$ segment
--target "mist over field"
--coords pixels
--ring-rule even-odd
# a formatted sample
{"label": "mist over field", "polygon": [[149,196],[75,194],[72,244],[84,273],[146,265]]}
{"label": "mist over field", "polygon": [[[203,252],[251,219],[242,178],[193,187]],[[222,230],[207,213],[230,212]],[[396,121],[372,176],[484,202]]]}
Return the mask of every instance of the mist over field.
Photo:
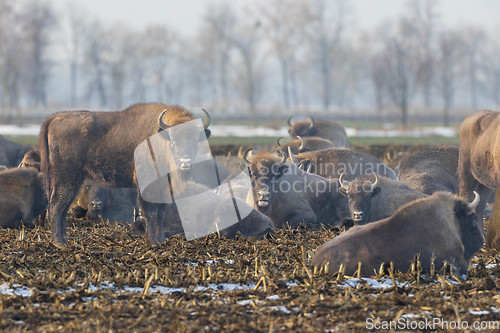
{"label": "mist over field", "polygon": [[[477,109],[495,109],[500,103],[500,64],[498,57],[500,46],[491,24],[480,24],[476,13],[486,10],[487,1],[456,5],[457,10],[470,10],[471,21],[450,20],[449,1],[406,0],[398,11],[388,2],[379,2],[387,14],[372,28],[362,24],[371,7],[356,0],[325,0],[249,2],[207,1],[195,11],[202,14],[195,26],[189,21],[191,32],[181,31],[167,19],[176,13],[166,13],[164,23],[153,20],[140,29],[135,22],[103,19],[105,12],[95,15],[96,9],[92,4],[73,2],[24,0],[20,1],[1,1],[0,16],[3,24],[0,28],[0,120],[20,123],[25,119],[41,119],[55,111],[76,109],[117,110],[138,102],[156,101],[194,108],[201,106],[209,108],[215,118],[285,119],[292,114],[312,114],[340,120],[368,120],[407,123],[421,119],[447,124],[459,121]],[[138,15],[149,6],[136,9]]]}

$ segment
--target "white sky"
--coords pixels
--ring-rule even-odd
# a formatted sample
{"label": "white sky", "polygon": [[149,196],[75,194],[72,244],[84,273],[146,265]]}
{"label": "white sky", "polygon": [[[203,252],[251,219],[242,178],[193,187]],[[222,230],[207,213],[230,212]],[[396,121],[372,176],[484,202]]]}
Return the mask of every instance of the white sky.
{"label": "white sky", "polygon": [[[75,2],[87,11],[89,16],[99,18],[103,22],[111,25],[115,23],[125,23],[133,29],[141,29],[153,23],[163,23],[176,29],[180,32],[189,36],[196,32],[201,21],[206,8],[209,4],[222,2],[219,0],[85,0]],[[438,8],[446,25],[464,24],[477,24],[489,30],[500,27],[500,0],[436,0],[438,4]],[[407,2],[406,0],[347,0],[351,5],[356,22],[363,28],[372,28],[384,20],[396,17],[404,8]],[[258,2],[264,2],[267,0],[233,0],[229,2],[236,8],[252,5]],[[51,0],[60,8],[73,0]]]}

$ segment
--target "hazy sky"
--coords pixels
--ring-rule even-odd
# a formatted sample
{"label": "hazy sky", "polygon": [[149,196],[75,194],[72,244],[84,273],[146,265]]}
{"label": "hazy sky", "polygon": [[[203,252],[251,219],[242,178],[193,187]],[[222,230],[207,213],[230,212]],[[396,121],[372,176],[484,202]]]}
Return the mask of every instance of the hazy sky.
{"label": "hazy sky", "polygon": [[[221,2],[221,0],[86,0],[76,2],[80,7],[85,8],[89,15],[101,18],[103,22],[110,24],[122,22],[134,29],[141,29],[152,23],[165,23],[183,33],[190,35],[196,32],[208,4]],[[478,24],[487,29],[500,28],[500,1],[496,0],[437,0],[440,13],[445,24]],[[407,0],[347,0],[351,5],[354,16],[361,27],[373,27],[382,21],[398,15],[406,5]],[[229,2],[236,8],[247,6],[260,2],[265,3],[266,0],[233,0]],[[52,0],[59,8],[63,8],[70,0]]]}

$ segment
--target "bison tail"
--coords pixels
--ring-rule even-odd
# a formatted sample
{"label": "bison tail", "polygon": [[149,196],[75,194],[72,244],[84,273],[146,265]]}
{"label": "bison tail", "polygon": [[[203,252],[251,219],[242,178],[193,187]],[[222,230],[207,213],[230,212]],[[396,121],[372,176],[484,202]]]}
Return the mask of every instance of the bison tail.
{"label": "bison tail", "polygon": [[48,142],[48,128],[52,120],[52,117],[48,117],[42,124],[39,138],[40,160],[40,170],[42,174],[43,180],[43,185],[48,198],[50,198],[49,194],[50,188],[50,160]]}

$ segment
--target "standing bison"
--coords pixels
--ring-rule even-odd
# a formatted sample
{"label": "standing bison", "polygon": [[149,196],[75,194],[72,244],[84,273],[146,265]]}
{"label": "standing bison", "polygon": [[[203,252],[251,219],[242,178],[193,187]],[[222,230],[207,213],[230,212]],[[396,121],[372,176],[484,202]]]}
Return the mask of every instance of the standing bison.
{"label": "standing bison", "polygon": [[[460,126],[459,134],[460,138],[459,161],[458,173],[460,185],[460,196],[465,199],[471,198],[473,191],[477,191],[481,197],[481,201],[477,208],[477,212],[483,232],[483,217],[488,198],[500,182],[500,113],[491,111],[483,110],[475,113],[467,117]],[[486,245],[495,248],[500,249],[500,194],[497,190],[495,197],[494,205],[492,215],[488,223],[488,228],[486,238]]]}
{"label": "standing bison", "polygon": [[12,168],[0,172],[0,227],[16,228],[21,226],[34,227],[34,220],[47,208],[47,200],[43,191],[41,174],[32,168]]}
{"label": "standing bison", "polygon": [[326,139],[332,143],[333,147],[344,148],[349,148],[349,145],[346,132],[343,126],[336,122],[321,120],[316,120],[310,116],[309,120],[301,121],[292,124],[292,116],[288,120],[289,129],[288,131],[291,137],[295,139],[299,136],[304,137],[318,137]]}
{"label": "standing bison", "polygon": [[418,254],[423,270],[429,272],[433,257],[436,269],[440,269],[445,261],[454,265],[460,273],[465,273],[470,259],[481,249],[483,242],[477,219],[474,210],[479,200],[479,195],[469,204],[450,194],[439,192],[433,195],[413,201],[403,206],[390,217],[370,224],[355,227],[325,243],[319,247],[312,259],[312,265],[319,268],[328,266],[328,273],[338,272],[341,264],[344,264],[346,275],[354,275],[361,262],[361,276],[372,276],[382,263],[388,264],[392,262],[395,270],[406,272],[414,259]]}
{"label": "standing bison", "polygon": [[[52,238],[55,245],[64,247],[67,242],[66,227],[66,213],[84,181],[93,181],[113,187],[134,187],[134,151],[139,144],[162,130],[194,119],[192,113],[179,106],[168,106],[157,102],[147,104],[136,104],[122,111],[112,112],[97,112],[81,111],[56,113],[48,117],[42,125],[39,144],[40,148],[41,168],[44,178],[44,183],[49,203],[49,220],[51,224]],[[157,244],[164,242],[163,223],[158,216],[166,217],[167,204],[159,204],[145,203],[140,199],[144,207],[143,210],[147,220],[146,227],[146,234],[150,243]],[[189,163],[197,155],[198,137],[183,135],[178,144],[187,153],[178,161],[172,161],[180,166],[180,173],[189,171]],[[204,125],[207,138],[210,134],[208,128],[210,117]],[[169,137],[171,143],[177,143],[177,137]]]}

